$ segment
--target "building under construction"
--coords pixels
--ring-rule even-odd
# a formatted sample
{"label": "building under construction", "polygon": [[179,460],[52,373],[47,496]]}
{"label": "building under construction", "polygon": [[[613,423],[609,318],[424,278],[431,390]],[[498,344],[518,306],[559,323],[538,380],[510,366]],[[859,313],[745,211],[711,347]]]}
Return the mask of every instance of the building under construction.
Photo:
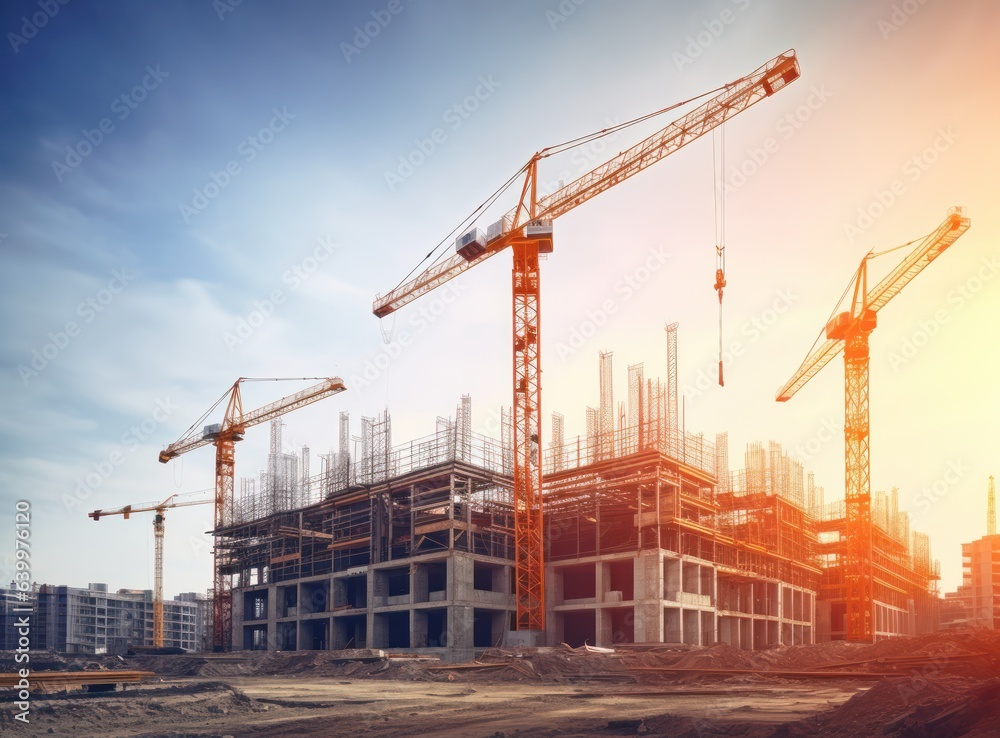
{"label": "building under construction", "polygon": [[[400,446],[391,446],[391,421],[387,412],[377,418],[363,418],[360,455],[352,454],[348,415],[341,413],[339,450],[323,456],[320,474],[298,480],[286,474],[262,475],[260,489],[244,481],[233,525],[217,533],[227,572],[235,578],[233,593],[234,647],[249,649],[341,649],[345,648],[442,649],[456,658],[471,656],[473,649],[500,643],[509,627],[513,603],[511,569],[513,546],[510,444],[471,432],[471,400],[464,396],[455,421],[439,418],[435,434]],[[271,468],[283,468],[272,460],[280,451],[280,426],[274,425]],[[509,420],[504,416],[504,438],[509,439]]]}
{"label": "building under construction", "polygon": [[[843,638],[843,503],[827,506],[811,475],[775,443],[748,445],[742,469],[730,470],[727,438],[688,434],[677,420],[676,325],[668,327],[668,381],[646,378],[642,364],[628,366],[628,401],[614,403],[612,354],[600,355],[600,402],[586,411],[586,436],[565,438],[563,415],[553,414],[550,444],[543,454],[545,518],[546,645],[610,645],[623,642],[726,643],[749,650]],[[349,417],[341,412],[338,449],[322,456],[321,472],[309,474],[309,452],[283,454],[280,421],[273,421],[269,467],[257,480],[243,480],[231,524],[215,532],[226,574],[233,577],[233,647],[237,649],[337,649],[362,647],[439,652],[452,660],[471,658],[477,649],[515,641],[513,455],[511,415],[499,413],[497,439],[472,431],[471,398],[464,396],[453,419],[438,418],[435,434],[401,445],[392,445],[390,415],[362,419],[361,437],[351,437]],[[875,495],[873,533],[877,565],[878,636],[913,633],[930,627],[921,610],[936,575],[924,535],[911,550],[907,517],[897,509],[895,496]]]}

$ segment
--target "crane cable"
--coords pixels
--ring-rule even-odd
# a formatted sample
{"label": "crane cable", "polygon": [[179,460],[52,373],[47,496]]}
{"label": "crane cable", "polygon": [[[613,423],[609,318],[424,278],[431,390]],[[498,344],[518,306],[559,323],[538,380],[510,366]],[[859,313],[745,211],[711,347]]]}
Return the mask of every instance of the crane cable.
{"label": "crane cable", "polygon": [[717,292],[719,304],[719,338],[718,383],[720,387],[724,386],[723,363],[723,312],[722,305],[724,289],[726,286],[725,269],[725,138],[724,134],[725,126],[724,121],[713,133],[713,163],[714,185],[716,252],[716,268],[714,288]]}
{"label": "crane cable", "polygon": [[714,89],[661,109],[589,134],[586,134],[570,140],[544,148],[539,153],[539,159],[546,158],[587,143],[597,139],[620,131],[689,104],[709,95],[721,92],[742,82],[745,77],[734,82]]}
{"label": "crane cable", "polygon": [[[475,220],[479,215],[496,201],[516,180],[528,168],[527,163],[516,172],[499,188],[465,218],[447,235],[443,238],[392,288],[391,292],[397,289],[405,283],[423,263],[432,257],[443,246],[451,243],[456,233],[462,231],[467,224]],[[446,252],[442,252],[433,260],[431,267],[438,262]]]}
{"label": "crane cable", "polygon": [[[741,78],[733,82],[645,115],[542,149],[537,155],[538,159],[547,158],[572,148],[585,144],[602,137],[607,136],[661,115],[710,95],[726,90],[741,83],[746,78]],[[472,222],[506,192],[519,176],[528,170],[530,162],[524,165],[446,236],[425,255],[390,291],[396,290],[408,280],[420,266],[430,259],[446,244],[450,244],[456,233],[461,232],[467,224]],[[434,260],[431,265],[437,264],[446,252],[442,252]]]}

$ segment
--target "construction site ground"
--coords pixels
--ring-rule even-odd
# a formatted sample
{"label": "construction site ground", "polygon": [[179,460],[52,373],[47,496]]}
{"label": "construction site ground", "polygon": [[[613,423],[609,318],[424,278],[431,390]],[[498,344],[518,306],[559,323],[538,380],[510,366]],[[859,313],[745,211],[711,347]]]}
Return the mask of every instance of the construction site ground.
{"label": "construction site ground", "polygon": [[[0,716],[0,732],[15,735],[109,736],[467,736],[471,737],[660,735],[679,736],[1000,736],[1000,632],[975,632],[885,640],[872,645],[833,643],[750,652],[723,645],[700,647],[621,645],[608,652],[598,649],[491,649],[469,664],[447,664],[434,659],[373,652],[245,652],[203,655],[68,658],[57,654],[32,654],[34,671],[141,670],[154,674],[142,684],[111,693],[64,692],[32,693],[29,725],[16,722],[13,690],[4,690]],[[0,672],[14,672],[12,654],[0,654]]]}

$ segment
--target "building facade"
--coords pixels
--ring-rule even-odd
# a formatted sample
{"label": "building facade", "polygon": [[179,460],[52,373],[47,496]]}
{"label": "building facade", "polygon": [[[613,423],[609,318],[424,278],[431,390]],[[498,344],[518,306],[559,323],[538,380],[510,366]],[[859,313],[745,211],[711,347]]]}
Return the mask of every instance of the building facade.
{"label": "building facade", "polygon": [[34,587],[29,591],[19,591],[12,582],[9,589],[0,588],[0,651],[17,649],[20,636],[18,629],[17,621],[27,614],[33,614],[36,605],[37,595]]}
{"label": "building facade", "polygon": [[[153,599],[151,590],[120,590],[110,593],[106,584],[92,582],[85,589],[60,585],[41,585],[37,598],[37,647],[73,654],[123,654],[132,646],[151,646],[153,641]],[[196,651],[203,650],[204,632],[203,628],[209,601],[181,601],[176,599],[164,602],[164,646]]]}
{"label": "building facade", "polygon": [[223,531],[217,545],[227,553],[227,568],[237,579],[232,595],[232,645],[236,650],[312,650],[374,648],[438,653],[453,660],[472,659],[475,649],[500,644],[510,626],[514,605],[511,566],[514,551],[510,477],[503,473],[504,458],[498,443],[484,437],[464,436],[454,424],[394,452],[387,463],[387,450],[378,465],[369,457],[344,476],[336,464],[314,481],[325,493],[318,503],[239,523]]}
{"label": "building facade", "polygon": [[642,425],[552,444],[544,459],[546,630],[527,639],[515,630],[512,460],[508,418],[502,418],[499,441],[471,432],[465,404],[456,422],[440,419],[436,434],[395,448],[388,445],[388,415],[366,421],[359,460],[331,454],[323,472],[301,485],[306,506],[288,509],[262,495],[270,483],[237,501],[235,522],[215,532],[225,572],[233,577],[231,646],[237,650],[324,650],[362,647],[437,653],[449,660],[470,660],[481,648],[530,642],[536,645],[656,642],[704,645],[723,642],[748,649],[814,643],[817,594],[821,571],[815,551],[815,524],[800,504],[765,489],[718,484],[716,446],[698,435],[686,434],[645,412]]}
{"label": "building facade", "polygon": [[962,544],[963,564],[963,585],[959,591],[965,596],[961,598],[965,607],[968,626],[977,628],[1000,629],[1000,535],[989,535],[970,543]]}

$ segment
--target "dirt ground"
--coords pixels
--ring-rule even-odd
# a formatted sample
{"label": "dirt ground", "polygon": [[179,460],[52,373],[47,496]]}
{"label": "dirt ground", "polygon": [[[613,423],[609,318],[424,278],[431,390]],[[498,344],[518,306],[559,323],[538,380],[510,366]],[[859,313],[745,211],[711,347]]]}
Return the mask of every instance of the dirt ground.
{"label": "dirt ground", "polygon": [[[982,632],[885,641],[869,646],[838,643],[747,652],[722,645],[705,648],[624,646],[609,654],[566,649],[489,650],[470,666],[404,658],[344,663],[333,652],[253,653],[199,656],[100,657],[78,660],[54,654],[38,654],[38,662],[54,671],[138,669],[157,673],[148,683],[112,693],[33,694],[30,725],[14,722],[12,695],[0,692],[0,733],[29,736],[453,736],[488,738],[639,735],[700,736],[1000,736],[1000,634]],[[0,653],[0,671],[11,671],[4,654]]]}

